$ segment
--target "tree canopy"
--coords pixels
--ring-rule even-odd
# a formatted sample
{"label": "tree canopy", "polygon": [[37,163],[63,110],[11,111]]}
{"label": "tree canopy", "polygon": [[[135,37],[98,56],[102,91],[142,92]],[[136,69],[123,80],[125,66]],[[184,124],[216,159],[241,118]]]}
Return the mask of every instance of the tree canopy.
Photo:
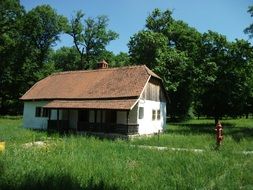
{"label": "tree canopy", "polygon": [[212,31],[202,34],[182,21],[173,19],[171,10],[166,10],[163,12],[156,8],[146,19],[146,28],[132,36],[128,45],[130,58],[133,63],[146,64],[153,70],[161,76],[163,80],[171,100],[168,111],[172,118],[183,118],[190,114],[189,110],[193,110],[198,115],[203,115],[212,116],[217,119],[223,116],[233,116],[242,115],[248,111],[252,100],[252,63],[252,47],[250,43],[244,40],[237,40],[234,42],[230,42],[222,35]]}
{"label": "tree canopy", "polygon": [[[249,37],[252,38],[253,38],[253,23],[251,24],[243,31],[247,34],[249,34]],[[251,6],[249,6],[248,11],[248,12],[251,16],[252,18],[253,16],[253,5]]]}
{"label": "tree canopy", "polygon": [[66,31],[73,39],[76,48],[80,56],[80,60],[79,69],[94,68],[94,60],[97,61],[96,57],[106,50],[105,49],[106,45],[108,45],[110,41],[114,40],[119,36],[116,32],[107,29],[109,19],[105,16],[99,16],[95,19],[89,17],[84,20],[84,14],[82,11],[78,11],[75,16],[70,22]]}

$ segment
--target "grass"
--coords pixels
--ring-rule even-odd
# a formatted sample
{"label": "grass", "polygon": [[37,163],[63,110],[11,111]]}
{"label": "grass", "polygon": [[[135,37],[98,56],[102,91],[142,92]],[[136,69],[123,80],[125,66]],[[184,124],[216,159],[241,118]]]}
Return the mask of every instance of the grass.
{"label": "grass", "polygon": [[[24,129],[20,119],[6,118],[0,118],[0,140],[6,141],[6,149],[4,153],[0,153],[0,189],[253,189],[253,154],[242,154],[242,151],[253,151],[253,122],[251,119],[245,120],[226,120],[222,122],[224,128],[225,136],[224,141],[219,151],[215,150],[215,139],[212,120],[191,120],[186,122],[170,124],[168,128],[164,134],[157,136],[135,139],[131,141],[115,140],[100,140],[94,137],[90,137],[75,135],[62,136],[55,134],[50,136],[45,132],[40,132]],[[162,146],[178,148],[198,148],[206,151],[199,153],[187,151],[176,151],[168,150],[162,151],[150,149],[144,149],[134,145],[143,145]],[[40,140],[46,142],[46,146],[37,146],[27,147],[23,144]]]}

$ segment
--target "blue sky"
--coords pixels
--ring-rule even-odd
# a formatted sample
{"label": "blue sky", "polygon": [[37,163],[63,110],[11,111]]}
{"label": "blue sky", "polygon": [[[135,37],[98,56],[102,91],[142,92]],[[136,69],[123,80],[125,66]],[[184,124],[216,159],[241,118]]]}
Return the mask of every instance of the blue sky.
{"label": "blue sky", "polygon": [[[248,40],[248,36],[243,33],[243,30],[253,22],[253,20],[247,12],[248,6],[253,4],[253,0],[60,0],[20,0],[21,4],[28,10],[42,4],[50,4],[58,13],[70,18],[72,18],[77,10],[81,10],[89,17],[95,17],[99,15],[105,15],[109,17],[109,28],[118,33],[119,35],[119,39],[113,41],[108,45],[107,49],[117,54],[121,51],[128,52],[127,44],[131,36],[144,28],[146,17],[156,8],[163,10],[169,9],[173,10],[173,17],[177,20],[182,20],[202,33],[211,30],[215,31],[226,36],[228,40],[233,41],[236,39],[244,39]],[[72,39],[66,35],[61,35],[61,42],[58,42],[55,48],[58,48],[62,46],[72,46],[73,44]]]}

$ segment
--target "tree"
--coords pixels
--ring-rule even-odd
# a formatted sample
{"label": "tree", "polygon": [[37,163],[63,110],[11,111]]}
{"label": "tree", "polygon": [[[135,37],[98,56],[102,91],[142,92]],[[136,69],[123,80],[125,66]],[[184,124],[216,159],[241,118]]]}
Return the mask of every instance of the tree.
{"label": "tree", "polygon": [[201,55],[205,55],[201,70],[202,70],[202,75],[199,79],[198,86],[199,84],[199,94],[198,96],[203,114],[214,117],[216,123],[223,115],[234,116],[243,114],[244,107],[252,92],[252,71],[253,67],[252,62],[252,48],[249,43],[243,40],[238,40],[232,43],[227,41],[226,37],[214,32],[210,31],[207,33],[203,34],[203,45],[202,50],[205,52]]}
{"label": "tree", "polygon": [[130,62],[130,57],[127,53],[121,52],[115,56],[114,59],[115,62],[114,66],[116,67],[127,66],[133,64],[131,63]]}
{"label": "tree", "polygon": [[19,1],[13,0],[4,0],[0,2],[0,34],[1,32],[0,39],[0,58],[1,56],[0,63],[0,114],[6,113],[9,107],[12,102],[13,91],[15,90],[15,86],[12,85],[14,80],[13,77],[17,75],[19,70],[17,69],[12,69],[19,66],[15,63],[17,52],[17,47],[19,39],[20,22],[23,17],[25,13],[24,9],[19,3]]}
{"label": "tree", "polygon": [[75,47],[63,47],[59,49],[52,53],[51,58],[54,63],[57,70],[65,71],[76,70],[78,69],[78,67],[80,60],[79,54],[76,49]]}
{"label": "tree", "polygon": [[175,21],[172,16],[172,11],[168,10],[166,10],[163,12],[159,9],[157,8],[153,10],[151,14],[147,17],[146,22],[146,28],[151,31],[164,34],[167,35],[170,30],[171,26],[174,22]]}
{"label": "tree", "polygon": [[172,119],[175,119],[176,117],[183,118],[187,116],[192,100],[192,87],[190,83],[191,79],[190,71],[191,63],[189,59],[186,54],[175,49],[168,48],[165,50],[160,52],[160,56],[156,58],[156,65],[154,69],[153,69],[158,75],[162,77],[165,87],[168,92],[171,102],[168,108],[168,112]]}
{"label": "tree", "polygon": [[141,31],[132,37],[131,36],[129,43],[128,43],[130,59],[133,64],[144,64],[148,66],[148,67],[152,69],[155,67],[156,63],[156,58],[158,57],[159,53],[160,52],[167,48],[167,42],[168,40],[163,34],[151,31]]}
{"label": "tree", "polygon": [[[105,16],[100,16],[95,19],[91,18],[83,19],[85,14],[80,11],[78,11],[75,16],[70,22],[67,31],[68,34],[73,37],[73,40],[76,48],[80,56],[80,61],[79,68],[77,69],[81,69],[92,68],[97,56],[103,52],[110,41],[115,40],[118,36],[118,34],[112,31],[107,29],[109,19]],[[82,18],[84,22],[83,24],[82,22]]]}
{"label": "tree", "polygon": [[197,74],[197,67],[199,63],[200,57],[198,54],[200,49],[201,41],[201,34],[183,22],[174,20],[172,16],[172,13],[169,9],[163,12],[156,8],[148,17],[146,20],[146,29],[137,33],[130,40],[129,45],[129,54],[133,63],[145,64],[161,76],[163,80],[171,100],[171,105],[168,105],[170,114],[173,118],[177,117],[181,118],[187,116],[192,100],[194,90],[193,86],[194,80]]}
{"label": "tree", "polygon": [[[246,34],[249,34],[249,37],[252,38],[253,38],[253,23],[251,24],[249,24],[251,25],[247,27],[244,31]],[[253,17],[253,6],[249,6],[248,11],[246,12],[250,13],[251,17]]]}
{"label": "tree", "polygon": [[35,48],[34,55],[32,55],[36,57],[36,62],[41,66],[47,57],[50,49],[59,39],[59,35],[65,30],[67,22],[66,18],[62,16],[57,14],[55,10],[54,10],[48,5],[41,5],[43,6],[38,6],[30,11],[26,14],[23,20],[23,26],[22,30],[23,38],[26,42],[28,42],[27,46]]}
{"label": "tree", "polygon": [[49,6],[45,5],[36,7],[27,13],[17,0],[5,0],[0,2],[0,13],[1,17],[0,24],[1,28],[0,43],[0,57],[2,57],[0,67],[0,96],[1,104],[0,108],[1,114],[16,114],[21,112],[22,107],[22,103],[17,99],[37,81],[54,71],[54,65],[49,61],[48,56],[54,43],[59,39],[59,34],[63,31],[64,25],[66,22],[65,18],[59,15]]}

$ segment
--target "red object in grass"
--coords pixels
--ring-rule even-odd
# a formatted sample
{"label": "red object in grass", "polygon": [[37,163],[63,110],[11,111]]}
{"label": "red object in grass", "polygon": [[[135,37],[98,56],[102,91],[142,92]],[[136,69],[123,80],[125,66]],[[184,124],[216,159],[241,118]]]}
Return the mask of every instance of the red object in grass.
{"label": "red object in grass", "polygon": [[215,130],[216,132],[216,139],[217,145],[220,145],[222,140],[223,140],[223,129],[221,124],[218,120],[218,124],[217,122]]}

